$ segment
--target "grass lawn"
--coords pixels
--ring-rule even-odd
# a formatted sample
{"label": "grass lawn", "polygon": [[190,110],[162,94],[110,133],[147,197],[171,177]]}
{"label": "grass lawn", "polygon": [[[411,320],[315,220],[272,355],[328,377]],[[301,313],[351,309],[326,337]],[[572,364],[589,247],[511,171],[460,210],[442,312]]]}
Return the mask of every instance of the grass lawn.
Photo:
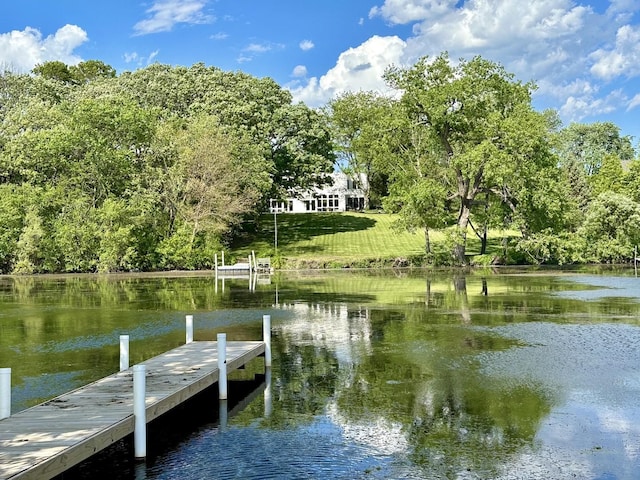
{"label": "grass lawn", "polygon": [[[274,215],[265,215],[261,218],[260,227],[251,240],[235,245],[230,254],[239,258],[247,255],[254,250],[257,256],[281,257],[286,263],[297,262],[307,263],[316,262],[336,266],[370,260],[384,260],[422,256],[425,250],[424,230],[413,233],[395,228],[396,215],[379,213],[363,213],[350,212],[342,213],[277,214],[277,231],[278,243],[277,256],[275,250]],[[475,253],[479,250],[479,243],[474,240],[475,236],[470,232],[468,249],[470,254]],[[441,232],[432,231],[430,235],[432,243],[437,243],[445,238]],[[494,248],[499,246],[499,239],[494,235],[490,242]]]}
{"label": "grass lawn", "polygon": [[[371,213],[314,213],[310,214],[277,214],[278,254],[283,257],[293,257],[306,260],[322,257],[330,257],[336,259],[382,258],[421,254],[424,250],[424,234],[397,230],[393,228],[395,215]],[[275,255],[274,215],[265,215],[261,220],[261,228],[251,243],[233,248],[233,253],[239,255],[249,254],[250,250]]]}

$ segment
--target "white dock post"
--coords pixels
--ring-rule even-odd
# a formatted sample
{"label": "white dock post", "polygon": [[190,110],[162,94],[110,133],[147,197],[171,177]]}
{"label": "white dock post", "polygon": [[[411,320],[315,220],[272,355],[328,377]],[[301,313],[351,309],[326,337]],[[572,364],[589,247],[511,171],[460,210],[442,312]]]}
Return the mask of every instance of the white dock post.
{"label": "white dock post", "polygon": [[129,335],[120,335],[120,371],[122,372],[129,368]]}
{"label": "white dock post", "polygon": [[221,265],[224,267],[225,266],[224,251],[221,251]]}
{"label": "white dock post", "polygon": [[271,367],[272,363],[271,362],[271,315],[263,315],[263,341],[265,345],[265,367]]}
{"label": "white dock post", "polygon": [[146,457],[146,407],[145,403],[146,393],[146,366],[142,364],[133,365],[133,382],[134,404],[134,454],[136,459],[141,459]]}
{"label": "white dock post", "polygon": [[217,333],[218,359],[219,378],[218,380],[219,392],[219,399],[227,399],[227,376],[226,353],[226,333]]}
{"label": "white dock post", "polygon": [[11,413],[11,368],[0,368],[0,420],[6,418],[10,417]]}
{"label": "white dock post", "polygon": [[186,342],[187,344],[193,342],[193,315],[186,315]]}

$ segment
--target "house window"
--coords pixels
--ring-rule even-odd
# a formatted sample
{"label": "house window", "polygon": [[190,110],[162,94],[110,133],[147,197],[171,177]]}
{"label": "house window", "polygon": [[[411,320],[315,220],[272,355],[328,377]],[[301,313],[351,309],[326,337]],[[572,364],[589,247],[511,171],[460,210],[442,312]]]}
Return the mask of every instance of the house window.
{"label": "house window", "polygon": [[365,203],[364,201],[364,197],[348,197],[346,200],[346,206],[347,210],[363,210],[364,208]]}
{"label": "house window", "polygon": [[284,209],[288,206],[283,202],[274,199],[270,199],[270,209],[271,213],[281,213],[286,211],[286,209]]}
{"label": "house window", "polygon": [[317,197],[318,211],[339,211],[339,201],[337,193],[332,195],[320,195]]}

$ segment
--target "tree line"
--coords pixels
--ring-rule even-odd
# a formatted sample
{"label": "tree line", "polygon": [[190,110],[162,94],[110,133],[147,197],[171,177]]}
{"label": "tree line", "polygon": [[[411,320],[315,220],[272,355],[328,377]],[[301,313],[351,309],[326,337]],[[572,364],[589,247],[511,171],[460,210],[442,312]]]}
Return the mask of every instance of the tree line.
{"label": "tree line", "polygon": [[[640,242],[640,165],[629,137],[621,135],[618,126],[609,122],[562,125],[555,111],[536,112],[531,105],[535,84],[519,82],[500,65],[480,57],[453,63],[445,52],[435,58],[423,58],[410,68],[389,68],[385,74],[386,82],[402,95],[396,99],[370,92],[346,93],[331,101],[328,108],[338,154],[351,170],[367,173],[371,179],[371,201],[399,215],[404,228],[425,230],[425,253],[435,264],[467,264],[466,248],[468,235],[477,235],[486,253],[488,229],[508,229],[520,232],[514,245],[503,248],[502,258],[493,260],[514,263],[545,263],[626,262],[633,258],[635,248]],[[432,248],[428,232],[434,229],[444,229],[448,238],[444,250]]]}
{"label": "tree line", "polygon": [[71,67],[56,61],[36,66],[31,75],[6,72],[0,77],[0,271],[18,273],[120,271],[210,268],[215,254],[236,233],[244,220],[260,213],[268,198],[321,182],[333,169],[334,157],[331,136],[325,116],[301,104],[293,104],[290,93],[271,80],[197,64],[187,68],[156,64],[117,76],[112,67],[94,59]]}
{"label": "tree line", "polygon": [[[535,112],[530,99],[536,85],[518,81],[500,65],[479,57],[452,63],[445,52],[436,58],[423,58],[410,68],[388,68],[384,80],[402,95],[391,98],[371,92],[347,93],[335,98],[322,110],[292,102],[291,94],[271,80],[205,66],[177,67],[158,64],[118,75],[111,66],[94,59],[71,66],[58,61],[37,65],[29,75],[4,71],[0,76],[0,273],[125,271],[210,268],[214,254],[236,237],[267,208],[269,198],[282,198],[326,181],[336,162],[348,172],[368,174],[370,204],[398,214],[400,227],[424,230],[426,258],[437,264],[467,264],[467,235],[477,235],[486,250],[488,229],[509,229],[521,232],[514,244],[505,247],[502,261],[536,263],[619,262],[629,260],[640,239],[640,167],[630,140],[611,122],[562,126],[555,111]],[[443,249],[431,245],[429,231],[444,230],[448,239]]]}

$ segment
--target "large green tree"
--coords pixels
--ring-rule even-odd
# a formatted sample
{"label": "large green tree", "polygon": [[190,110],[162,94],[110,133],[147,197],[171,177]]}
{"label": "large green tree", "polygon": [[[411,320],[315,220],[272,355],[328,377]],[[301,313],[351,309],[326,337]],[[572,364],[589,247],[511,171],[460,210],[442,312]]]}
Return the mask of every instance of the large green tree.
{"label": "large green tree", "polygon": [[[546,116],[534,111],[531,105],[531,93],[535,85],[518,81],[499,64],[477,57],[454,64],[445,53],[433,59],[423,58],[410,68],[390,68],[384,76],[391,86],[402,92],[401,110],[411,124],[412,135],[420,135],[423,148],[406,150],[424,165],[425,176],[437,179],[445,187],[446,199],[457,211],[456,228],[453,238],[453,257],[458,264],[466,264],[467,231],[474,207],[485,194],[493,195],[511,208],[515,215],[521,203],[529,204],[528,212],[541,219],[540,211],[550,206],[538,202],[544,198],[535,193],[539,188],[554,191],[534,180],[538,175],[554,183],[559,176],[555,169],[557,163],[548,146],[549,126]],[[393,143],[396,136],[393,127],[380,132],[387,142]],[[520,216],[520,227],[525,233],[530,227],[529,218]]]}
{"label": "large green tree", "polygon": [[608,177],[609,181],[616,181],[606,172],[597,179],[591,178],[598,175],[603,167],[610,172],[615,157],[618,163],[626,164],[636,156],[631,142],[631,137],[621,135],[619,127],[611,122],[596,122],[591,124],[572,123],[568,126],[558,131],[553,138],[554,149],[558,155],[560,163],[568,178],[572,195],[584,213],[593,197],[597,197],[603,190],[603,177]]}
{"label": "large green tree", "polygon": [[157,171],[162,179],[160,192],[169,221],[164,241],[160,248],[165,257],[164,266],[174,268],[196,268],[210,265],[214,252],[220,248],[222,235],[242,220],[243,216],[255,210],[264,191],[269,190],[270,180],[266,160],[246,136],[239,136],[221,126],[217,118],[206,115],[198,115],[186,121],[176,121],[166,125],[160,132],[159,144],[169,145],[163,155],[165,159],[165,168]]}
{"label": "large green tree", "polygon": [[363,173],[367,178],[367,182],[360,186],[365,194],[367,207],[372,203],[379,203],[379,198],[387,193],[384,187],[386,183],[381,171],[375,168],[375,156],[371,149],[376,142],[378,129],[383,128],[386,112],[394,102],[390,98],[374,92],[347,92],[336,97],[330,101],[327,107],[333,137],[339,162],[346,173],[351,174],[357,179]]}
{"label": "large green tree", "polygon": [[190,67],[174,67],[157,64],[118,77],[119,88],[134,95],[143,107],[157,107],[167,119],[176,116],[183,118],[202,114],[215,116],[221,125],[251,138],[269,164],[266,171],[271,175],[273,190],[264,192],[265,199],[270,195],[281,195],[285,191],[301,189],[324,182],[327,174],[333,170],[334,159],[332,138],[324,115],[302,104],[293,104],[291,94],[269,78],[257,78],[242,72],[227,72],[215,67],[207,67],[200,62]]}

